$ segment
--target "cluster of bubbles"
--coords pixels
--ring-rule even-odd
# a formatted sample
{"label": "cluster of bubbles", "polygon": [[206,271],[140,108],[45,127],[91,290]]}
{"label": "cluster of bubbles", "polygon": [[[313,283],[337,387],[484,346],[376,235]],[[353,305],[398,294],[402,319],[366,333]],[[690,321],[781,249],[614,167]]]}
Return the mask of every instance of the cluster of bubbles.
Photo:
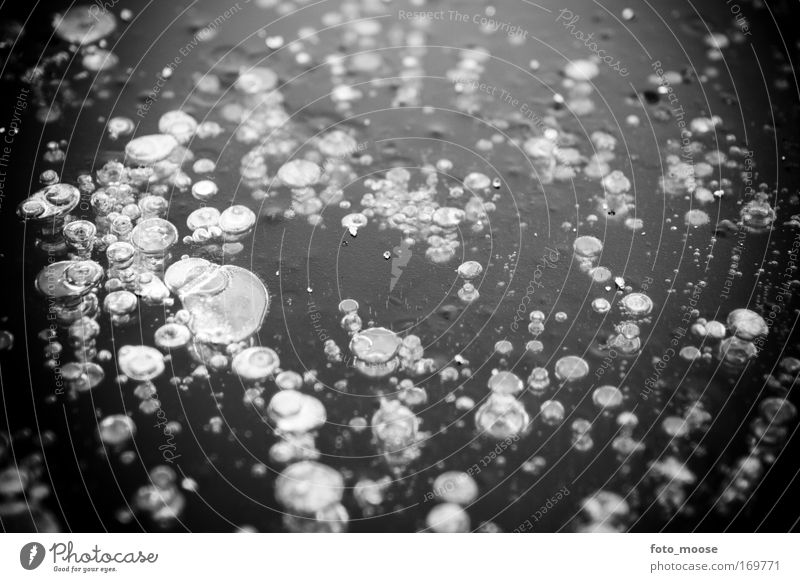
{"label": "cluster of bubbles", "polygon": [[647,476],[647,481],[653,484],[656,504],[667,514],[671,515],[678,511],[684,506],[687,499],[689,487],[696,483],[697,477],[689,468],[674,455],[667,455],[661,459],[651,462]]}
{"label": "cluster of bubbles", "polygon": [[[79,205],[81,194],[79,189],[71,185],[62,183],[53,183],[34,193],[19,204],[17,212],[19,216],[29,222],[38,234],[37,244],[46,252],[58,253],[64,251],[67,243],[64,234],[64,228],[69,214]],[[85,245],[89,245],[94,233],[90,231],[87,235],[69,230],[73,238],[81,237],[86,239]]]}
{"label": "cluster of bubbles", "polygon": [[8,433],[0,432],[0,518],[6,531],[56,533],[61,530],[56,516],[46,508],[46,501],[52,492],[46,481],[46,467],[42,449],[52,444],[56,437],[51,431],[41,431],[35,442],[31,442],[30,436],[23,433],[17,434],[13,437],[13,451],[11,437]]}
{"label": "cluster of bubbles", "polygon": [[[171,110],[159,117],[157,133],[133,136],[135,125],[128,117],[112,117],[106,124],[111,139],[129,138],[124,147],[124,161],[108,161],[93,174],[78,175],[76,186],[62,182],[51,169],[41,175],[42,188],[18,204],[18,214],[32,226],[37,246],[53,256],[65,255],[65,260],[49,261],[36,277],[36,288],[46,299],[56,326],[43,335],[48,365],[54,368],[73,396],[98,386],[106,376],[101,364],[114,358],[113,354],[97,349],[100,316],[106,315],[114,326],[126,326],[136,321],[143,304],[171,307],[176,297],[183,306],[153,333],[155,348],[148,345],[122,345],[116,356],[119,383],[130,382],[144,414],[162,413],[155,382],[163,373],[174,352],[185,349],[198,364],[190,376],[171,379],[184,388],[195,379],[207,377],[207,368],[228,369],[247,381],[260,381],[272,376],[263,354],[250,346],[268,311],[269,295],[261,280],[248,270],[232,265],[221,265],[201,257],[185,257],[173,262],[172,249],[181,242],[213,260],[241,252],[243,239],[253,231],[257,215],[243,204],[220,209],[207,205],[190,214],[186,222],[191,234],[181,239],[177,227],[167,219],[172,191],[187,192],[203,204],[213,203],[219,187],[206,176],[216,168],[213,160],[195,159],[189,143],[218,135],[222,128],[214,122],[199,122],[182,110]],[[54,23],[57,36],[81,47],[84,68],[98,72],[113,68],[118,59],[110,52],[94,44],[115,30],[116,18],[110,10],[98,11],[99,18],[80,5],[57,17]],[[151,470],[150,483],[135,494],[133,506],[167,528],[182,512],[185,502],[172,469],[161,465]],[[127,460],[132,452],[124,449],[137,436],[136,422],[126,414],[108,414],[98,421],[98,440]],[[272,402],[268,411],[280,435],[294,435],[304,427],[324,423],[324,409],[304,406],[299,418],[292,419],[293,402]],[[63,349],[57,338],[63,329],[76,361],[62,363]],[[177,421],[163,428],[168,438],[181,430]],[[93,211],[92,220],[73,216],[81,203],[80,212]],[[183,166],[194,161],[192,171],[203,178],[195,181]],[[316,423],[302,416],[316,415]],[[108,264],[101,267],[98,255]]]}
{"label": "cluster of bubbles", "polygon": [[760,345],[769,332],[766,321],[759,315],[753,311],[745,308],[740,308],[730,312],[727,319],[727,328],[731,335],[720,341],[717,350],[717,356],[728,370],[736,371],[743,369],[749,361],[758,355]]}
{"label": "cluster of bubbles", "polygon": [[462,206],[442,206],[437,200],[439,173],[444,168],[449,170],[452,164],[449,160],[439,160],[435,166],[427,165],[420,169],[425,185],[411,186],[412,175],[407,169],[399,167],[388,170],[383,178],[371,178],[364,181],[365,186],[371,190],[361,198],[362,214],[369,219],[376,219],[378,226],[399,230],[409,246],[419,241],[426,243],[425,257],[433,263],[447,263],[456,255],[461,244],[462,224],[468,224],[472,232],[481,232],[488,223],[488,212],[494,210],[494,203],[480,196],[491,189],[491,181],[487,175],[476,173],[467,174],[462,183],[450,185],[450,199],[454,205],[468,191],[471,195]]}
{"label": "cluster of bubbles", "polygon": [[[382,327],[370,327],[362,329],[362,321],[358,313],[358,301],[346,299],[340,302],[339,310],[343,315],[340,326],[350,335],[349,349],[352,355],[352,365],[359,373],[371,378],[382,378],[399,371],[416,376],[431,372],[435,367],[432,359],[424,357],[424,348],[419,337],[413,334],[407,334],[402,337],[392,330]],[[342,361],[341,351],[332,339],[325,341],[325,352],[330,361]]]}
{"label": "cluster of bubbles", "polygon": [[132,506],[134,510],[145,515],[159,526],[165,529],[170,528],[181,517],[186,505],[186,496],[181,490],[181,486],[192,491],[193,487],[191,480],[186,480],[179,486],[178,477],[174,469],[166,465],[158,465],[149,472],[149,484],[141,487],[135,493]]}
{"label": "cluster of bubbles", "polygon": [[[435,499],[438,503],[426,514],[424,531],[429,531],[441,533],[463,533],[471,531],[471,521],[466,509],[478,499],[480,491],[475,479],[467,472],[451,470],[441,473],[433,480],[430,499]],[[491,522],[486,522],[480,525],[478,531],[499,531],[499,527]]]}
{"label": "cluster of bubbles", "polygon": [[[183,238],[184,244],[195,246],[202,252],[211,257],[223,256],[227,258],[234,256],[242,251],[244,247],[241,241],[251,233],[256,223],[256,215],[252,210],[243,205],[232,205],[220,212],[217,208],[209,206],[202,207],[189,214],[186,221],[186,225],[193,233]],[[192,188],[194,192],[198,183]]]}
{"label": "cluster of bubbles", "polygon": [[475,423],[479,434],[498,440],[515,439],[525,435],[531,430],[531,419],[523,403],[518,397],[524,389],[524,384],[521,378],[512,372],[501,371],[492,375],[488,382],[490,393],[483,404],[479,407],[475,414]]}
{"label": "cluster of bubbles", "polygon": [[[736,193],[734,182],[730,179],[722,177],[723,171],[739,171],[746,183],[739,218],[739,226],[734,225],[727,219],[720,223],[735,229],[740,227],[752,233],[763,233],[772,228],[777,213],[770,202],[773,193],[768,192],[766,184],[760,184],[756,190],[751,184],[755,165],[752,152],[734,143],[733,136],[726,136],[730,145],[727,152],[716,148],[709,148],[702,140],[702,136],[715,135],[721,128],[723,123],[721,118],[714,116],[709,118],[699,117],[689,120],[688,129],[681,142],[669,141],[665,147],[666,168],[660,179],[660,190],[670,197],[683,196],[691,201],[692,205],[707,206]],[[701,208],[691,208],[683,215],[687,226],[697,227],[709,224],[711,220],[708,212]]]}
{"label": "cluster of bubbles", "polygon": [[60,326],[66,328],[83,317],[94,317],[97,313],[99,302],[97,295],[99,285],[104,275],[104,270],[99,264],[91,260],[69,260],[50,263],[39,272],[35,281],[37,290],[46,297],[55,320]]}
{"label": "cluster of bubbles", "polygon": [[312,460],[306,460],[291,464],[278,475],[275,482],[275,498],[286,511],[283,518],[285,527],[291,532],[341,532],[346,529],[349,518],[347,511],[341,502],[344,492],[344,481],[340,473],[330,467]]}
{"label": "cluster of bubbles", "polygon": [[298,390],[287,389],[278,391],[270,400],[267,410],[267,414],[275,432],[281,439],[270,448],[270,458],[277,463],[284,463],[303,460],[314,460],[320,457],[315,443],[316,431],[326,423],[326,411],[324,405],[317,398],[303,393]]}
{"label": "cluster of bubbles", "polygon": [[349,348],[353,355],[355,368],[365,375],[372,377],[383,377],[391,374],[399,368],[400,364],[399,351],[403,341],[396,333],[388,329],[380,327],[372,327],[357,332],[352,335]]}
{"label": "cluster of bubbles", "polygon": [[625,531],[632,513],[630,505],[626,499],[615,493],[605,490],[600,490],[581,500],[579,522],[577,529],[581,532],[614,532]]}
{"label": "cluster of bubbles", "polygon": [[458,295],[461,300],[466,303],[471,303],[478,299],[480,295],[478,290],[472,282],[483,274],[483,268],[481,264],[476,261],[466,261],[459,266],[457,270],[458,276],[465,281],[462,286],[458,291]]}
{"label": "cluster of bubbles", "polygon": [[98,432],[100,440],[105,444],[114,447],[118,447],[127,443],[136,435],[136,424],[129,416],[122,414],[113,414],[104,418],[98,425]]}
{"label": "cluster of bubbles", "polygon": [[196,340],[191,347],[201,360],[208,360],[211,356],[230,353],[233,346],[249,343],[261,327],[268,310],[270,297],[266,288],[259,278],[247,269],[233,265],[221,265],[196,257],[186,257],[170,265],[164,276],[164,282],[167,288],[178,297],[189,316],[188,326]]}
{"label": "cluster of bubbles", "polygon": [[761,400],[749,424],[748,451],[725,469],[725,479],[719,494],[718,511],[728,512],[744,503],[748,500],[768,469],[775,461],[790,435],[790,426],[796,422],[798,417],[797,407],[787,397],[789,391],[796,383],[796,377],[800,369],[800,360],[794,357],[785,357],[779,363],[777,376],[771,376],[768,384],[771,394]]}
{"label": "cluster of bubbles", "polygon": [[373,416],[371,424],[374,439],[378,449],[390,466],[397,470],[403,469],[420,455],[420,448],[424,435],[419,431],[420,420],[409,408],[397,400],[382,399],[379,408]]}

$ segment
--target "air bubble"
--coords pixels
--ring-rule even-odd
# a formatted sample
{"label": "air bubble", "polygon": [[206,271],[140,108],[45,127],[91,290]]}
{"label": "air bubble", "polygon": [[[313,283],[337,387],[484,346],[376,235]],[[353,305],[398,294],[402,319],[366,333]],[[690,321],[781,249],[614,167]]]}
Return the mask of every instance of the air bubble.
{"label": "air bubble", "polygon": [[588,363],[582,358],[578,356],[566,356],[559,359],[555,365],[555,375],[558,380],[566,382],[571,382],[579,380],[587,376],[589,371]]}
{"label": "air bubble", "polygon": [[191,332],[186,326],[176,323],[167,323],[157,329],[154,335],[154,339],[155,343],[159,348],[168,350],[182,348],[188,345],[192,338]]}
{"label": "air bubble", "polygon": [[623,297],[620,301],[621,308],[629,315],[635,317],[642,317],[647,315],[653,310],[653,302],[648,296],[642,293],[634,292]]}
{"label": "air bubble", "polygon": [[616,386],[606,385],[595,389],[592,395],[593,402],[598,408],[605,409],[614,409],[620,407],[623,401],[623,396],[621,391]]}
{"label": "air bubble", "polygon": [[128,160],[134,164],[147,165],[152,165],[167,158],[179,145],[177,140],[172,135],[160,134],[153,134],[139,137],[132,140],[125,146],[125,153]]}
{"label": "air bubble", "polygon": [[504,395],[515,395],[519,393],[524,389],[524,385],[522,381],[517,375],[510,372],[497,372],[488,380],[488,388],[494,393]]}
{"label": "air bubble", "polygon": [[118,364],[121,371],[130,379],[141,382],[147,382],[159,376],[165,369],[164,359],[161,353],[157,350],[148,346],[133,346],[130,345],[121,347],[118,353]]}
{"label": "air bubble", "polygon": [[245,381],[253,382],[263,380],[271,376],[280,364],[279,357],[275,351],[266,347],[251,347],[241,351],[234,358],[232,362],[232,371]]}
{"label": "air bubble", "polygon": [[277,177],[286,185],[293,188],[304,188],[317,184],[321,176],[321,170],[317,164],[306,160],[293,160],[283,165],[278,171]]}
{"label": "air bubble", "polygon": [[120,414],[107,416],[99,423],[98,430],[100,439],[105,445],[117,446],[121,445],[132,439],[136,432],[136,426],[134,422],[130,417]]}
{"label": "air bubble", "polygon": [[741,308],[735,310],[730,313],[727,319],[727,324],[732,333],[739,338],[745,340],[751,340],[761,336],[767,335],[769,330],[765,320],[755,312],[748,309]]}
{"label": "air bubble", "polygon": [[467,261],[460,265],[457,270],[458,276],[465,280],[470,281],[480,276],[483,272],[483,268],[481,264],[475,261]]}

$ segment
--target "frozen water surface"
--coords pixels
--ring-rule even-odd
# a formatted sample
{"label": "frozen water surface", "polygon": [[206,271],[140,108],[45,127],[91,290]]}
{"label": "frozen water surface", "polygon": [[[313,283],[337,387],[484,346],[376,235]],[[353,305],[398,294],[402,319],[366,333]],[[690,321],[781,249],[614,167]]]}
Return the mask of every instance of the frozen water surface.
{"label": "frozen water surface", "polygon": [[[796,377],[800,366],[791,320],[797,308],[797,244],[796,107],[790,102],[792,63],[777,48],[758,52],[763,69],[748,64],[757,41],[736,28],[725,6],[696,8],[720,18],[701,19],[684,3],[669,7],[679,32],[640,8],[609,6],[609,14],[582,0],[571,8],[608,58],[600,58],[543,8],[526,2],[459,3],[459,11],[517,24],[530,34],[509,34],[470,22],[398,18],[402,4],[352,0],[334,4],[242,2],[222,18],[218,4],[204,0],[191,5],[39,5],[43,31],[25,31],[50,42],[10,57],[5,80],[31,89],[1,130],[14,158],[3,158],[4,233],[25,244],[4,249],[13,298],[3,314],[0,345],[12,427],[0,430],[0,485],[11,501],[0,505],[1,520],[23,496],[49,517],[38,528],[182,530],[337,531],[510,531],[550,501],[536,528],[542,531],[634,531],[746,529],[768,513],[766,530],[792,516],[781,492],[793,473],[792,437],[797,425]],[[5,441],[30,438],[35,410],[45,454],[77,463],[48,463],[56,496],[30,495],[45,484],[32,452],[25,478],[10,463]],[[13,27],[25,20],[11,16],[2,41],[14,52]],[[77,482],[109,498],[89,505]],[[646,36],[658,50],[646,60],[636,39]],[[766,9],[754,4],[747,11],[763,25]]]}

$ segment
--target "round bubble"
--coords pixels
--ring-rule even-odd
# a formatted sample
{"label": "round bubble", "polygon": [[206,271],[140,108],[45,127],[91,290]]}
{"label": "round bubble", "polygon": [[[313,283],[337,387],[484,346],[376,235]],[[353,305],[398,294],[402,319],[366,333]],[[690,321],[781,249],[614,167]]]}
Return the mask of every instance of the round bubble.
{"label": "round bubble", "polygon": [[617,387],[609,385],[604,385],[595,389],[592,395],[592,400],[596,406],[602,409],[611,409],[618,408],[623,403],[623,394]]}
{"label": "round bubble", "polygon": [[386,363],[396,355],[401,345],[401,340],[393,331],[380,327],[375,327],[367,329],[355,334],[352,338],[350,344],[350,349],[357,358],[368,363]]}
{"label": "round bubble", "polygon": [[503,439],[516,436],[526,431],[529,427],[530,419],[522,403],[513,397],[495,393],[491,393],[490,397],[478,410],[475,417],[476,427],[480,433],[485,434],[496,439]]}
{"label": "round bubble", "polygon": [[286,468],[277,478],[275,484],[275,496],[277,501],[290,512],[303,515],[312,516],[321,511],[340,502],[344,491],[344,481],[342,477],[336,470],[315,461],[301,461]]}
{"label": "round bubble", "polygon": [[128,378],[142,382],[149,381],[160,375],[165,369],[164,359],[161,353],[154,348],[141,345],[137,346],[129,345],[121,347],[118,353],[118,364],[120,369]]}
{"label": "round bubble", "polygon": [[219,225],[220,211],[213,207],[204,207],[195,210],[187,216],[186,224],[189,229],[193,231],[199,228],[207,228]]}
{"label": "round bubble", "polygon": [[128,161],[134,164],[145,165],[152,165],[167,158],[179,145],[175,137],[168,134],[153,134],[138,137],[132,140],[126,145],[125,150],[126,157]]}
{"label": "round bubble", "polygon": [[515,374],[510,372],[502,371],[491,376],[488,382],[488,386],[491,391],[497,394],[508,395],[514,395],[520,393],[524,388],[523,381]]}
{"label": "round bubble", "polygon": [[581,258],[594,259],[600,255],[603,249],[603,243],[598,238],[591,236],[583,236],[576,238],[573,244],[573,248],[576,255]]}
{"label": "round bubble", "polygon": [[270,401],[267,412],[270,418],[275,424],[276,429],[282,434],[304,434],[315,430],[324,424],[326,419],[326,412],[322,403],[312,396],[306,395],[296,390],[281,390],[274,395]]}
{"label": "round bubble", "polygon": [[236,355],[232,362],[232,371],[245,381],[259,381],[267,378],[274,373],[275,369],[280,365],[279,357],[275,351],[267,347],[251,347],[243,350]]}
{"label": "round bubble", "polygon": [[555,375],[558,380],[569,382],[579,380],[587,376],[589,369],[588,363],[582,358],[578,356],[566,356],[559,359],[555,365]]}
{"label": "round bubble", "polygon": [[564,420],[565,414],[564,406],[558,401],[552,400],[544,401],[540,406],[540,414],[543,422],[548,425],[553,426],[560,424]]}
{"label": "round bubble", "polygon": [[463,506],[468,505],[474,501],[478,496],[479,492],[477,484],[473,478],[467,473],[459,471],[448,471],[438,476],[433,483],[433,491],[436,496],[442,500],[449,503],[455,503]]}
{"label": "round bubble", "polygon": [[741,308],[735,310],[730,313],[727,319],[728,326],[732,333],[737,337],[744,340],[751,340],[768,334],[768,327],[766,321],[758,314],[748,309]]}
{"label": "round bubble", "polygon": [[281,390],[299,390],[303,384],[303,378],[299,373],[285,369],[276,376],[275,381],[276,386]]}
{"label": "round bubble", "polygon": [[188,345],[192,338],[191,331],[184,325],[176,323],[167,323],[157,329],[154,335],[155,344],[162,349],[175,349],[184,347]]}
{"label": "round bubble", "polygon": [[192,137],[197,129],[198,125],[197,121],[190,115],[180,110],[175,110],[164,113],[160,118],[158,124],[158,129],[161,134],[165,134],[172,135],[179,143],[184,144],[188,142]]}
{"label": "round bubble", "polygon": [[143,253],[150,254],[162,253],[166,251],[176,243],[178,239],[178,232],[175,226],[169,221],[159,218],[151,218],[139,222],[132,231],[130,237],[130,241],[136,249]]}
{"label": "round bubble", "polygon": [[102,442],[108,445],[117,446],[123,444],[132,438],[136,432],[136,426],[134,422],[130,417],[120,414],[108,416],[101,421],[98,426],[98,430],[99,436]]}
{"label": "round bubble", "polygon": [[317,183],[321,176],[321,170],[319,166],[313,162],[299,159],[285,163],[278,171],[278,178],[285,184],[290,187],[297,188],[302,188],[311,186]]}
{"label": "round bubble", "polygon": [[453,503],[443,503],[431,509],[426,518],[426,524],[429,529],[438,533],[464,533],[469,531],[470,527],[470,521],[469,517],[462,507]]}
{"label": "round bubble", "polygon": [[243,234],[252,229],[256,221],[256,216],[254,212],[245,206],[241,205],[234,205],[225,209],[220,215],[218,225],[226,235],[234,236]]}
{"label": "round bubble", "polygon": [[644,293],[634,292],[623,297],[620,302],[621,308],[630,315],[639,317],[647,315],[653,310],[653,301],[646,295]]}
{"label": "round bubble", "polygon": [[448,228],[458,226],[465,218],[465,213],[462,209],[451,207],[440,207],[433,213],[433,221],[438,225],[444,228]]}
{"label": "round bubble", "polygon": [[116,18],[110,10],[102,10],[94,5],[76,5],[70,7],[62,14],[56,14],[53,20],[56,35],[67,42],[77,44],[92,44],[106,37],[116,29],[117,23]]}
{"label": "round bubble", "polygon": [[466,261],[459,266],[457,270],[458,276],[465,280],[470,281],[480,276],[483,271],[482,265],[476,261]]}

